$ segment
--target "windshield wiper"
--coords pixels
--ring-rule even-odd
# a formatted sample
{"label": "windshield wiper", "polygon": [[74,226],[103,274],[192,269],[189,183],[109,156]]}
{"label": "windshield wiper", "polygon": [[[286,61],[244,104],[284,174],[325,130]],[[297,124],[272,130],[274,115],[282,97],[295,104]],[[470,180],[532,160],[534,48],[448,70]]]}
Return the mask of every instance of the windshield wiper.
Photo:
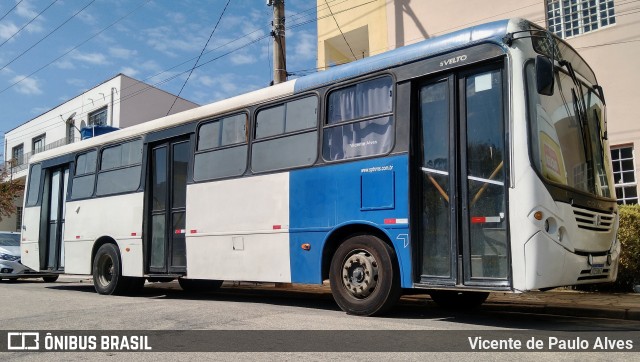
{"label": "windshield wiper", "polygon": [[582,112],[580,109],[578,98],[575,89],[572,88],[571,90],[573,106],[574,106],[574,112],[576,116],[578,128],[580,132],[582,139],[583,150],[585,155],[585,159],[589,164],[591,161],[591,152],[589,152],[588,144],[590,144],[590,141],[588,137],[587,130],[588,126],[581,114]]}
{"label": "windshield wiper", "polygon": [[559,64],[567,69],[575,87],[571,89],[573,99],[574,109],[582,138],[586,164],[587,180],[589,190],[595,190],[595,172],[593,162],[593,151],[588,124],[587,111],[584,94],[581,82],[579,81],[571,63],[565,60],[561,60]]}

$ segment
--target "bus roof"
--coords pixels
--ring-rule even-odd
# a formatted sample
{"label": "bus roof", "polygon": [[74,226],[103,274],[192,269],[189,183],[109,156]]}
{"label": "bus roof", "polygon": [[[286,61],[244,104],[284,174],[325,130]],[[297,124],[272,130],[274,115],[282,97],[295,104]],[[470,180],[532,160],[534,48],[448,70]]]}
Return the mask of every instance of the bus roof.
{"label": "bus roof", "polygon": [[491,41],[499,43],[506,34],[509,20],[502,20],[476,26],[428,39],[414,44],[401,47],[390,51],[335,67],[325,71],[319,72],[297,79],[295,85],[296,93],[334,83],[341,80],[355,77],[376,71],[393,67],[412,62],[421,58],[447,52],[452,49],[470,45],[480,42]]}
{"label": "bus roof", "polygon": [[363,59],[330,68],[330,69],[265,88],[157,119],[93,138],[36,154],[31,158],[30,162],[37,162],[64,154],[82,150],[123,139],[131,138],[146,133],[210,117],[244,107],[248,104],[259,103],[302,92],[347,79],[404,64],[459,48],[482,42],[493,42],[497,44],[502,44],[502,39],[507,33],[510,21],[519,24],[523,19],[512,19],[492,22],[471,27],[446,34]]}

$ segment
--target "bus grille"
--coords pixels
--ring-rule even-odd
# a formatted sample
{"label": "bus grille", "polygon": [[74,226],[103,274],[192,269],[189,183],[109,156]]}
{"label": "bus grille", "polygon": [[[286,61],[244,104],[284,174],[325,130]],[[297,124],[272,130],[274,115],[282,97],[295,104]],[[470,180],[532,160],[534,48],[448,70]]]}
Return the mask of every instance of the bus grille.
{"label": "bus grille", "polygon": [[574,205],[573,210],[576,221],[579,228],[595,231],[603,232],[607,232],[611,231],[615,219],[613,213],[609,213],[597,212],[581,208],[577,208]]}
{"label": "bus grille", "polygon": [[577,280],[580,281],[590,280],[594,280],[607,279],[609,275],[609,270],[608,268],[604,268],[601,273],[596,274],[592,274],[592,273],[590,269],[582,270]]}

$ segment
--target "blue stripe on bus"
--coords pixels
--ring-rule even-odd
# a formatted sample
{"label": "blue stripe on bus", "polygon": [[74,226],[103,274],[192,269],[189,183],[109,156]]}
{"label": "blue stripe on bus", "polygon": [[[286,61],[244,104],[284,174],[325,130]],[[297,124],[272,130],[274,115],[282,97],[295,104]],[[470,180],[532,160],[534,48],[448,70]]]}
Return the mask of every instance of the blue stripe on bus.
{"label": "blue stripe on bus", "polygon": [[[331,232],[349,224],[365,224],[377,228],[387,235],[393,243],[399,259],[403,287],[412,287],[412,268],[409,240],[409,230],[406,221],[409,216],[408,197],[408,155],[401,155],[332,165],[294,171],[290,172],[290,251],[291,277],[293,283],[321,283],[321,262],[324,245]],[[311,248],[307,251],[302,249],[301,244],[310,244]]]}
{"label": "blue stripe on bus", "polygon": [[294,87],[294,93],[299,93],[311,89],[334,83],[338,81],[370,73],[376,71],[411,62],[429,56],[447,52],[452,49],[462,47],[466,45],[483,41],[492,41],[498,44],[502,44],[502,38],[506,35],[508,20],[502,20],[472,27],[422,41],[418,43],[398,48],[394,50],[335,67],[328,70],[319,72],[296,79]]}

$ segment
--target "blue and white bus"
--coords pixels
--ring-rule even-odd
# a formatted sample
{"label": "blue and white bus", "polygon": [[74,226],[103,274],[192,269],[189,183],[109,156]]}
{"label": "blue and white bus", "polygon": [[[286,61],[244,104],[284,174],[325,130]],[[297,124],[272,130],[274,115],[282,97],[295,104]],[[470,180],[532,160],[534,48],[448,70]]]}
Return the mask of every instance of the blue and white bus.
{"label": "blue and white bus", "polygon": [[142,287],[146,279],[161,280],[177,278],[184,289],[215,289],[225,280],[312,284],[329,280],[334,299],[345,312],[358,315],[381,314],[396,302],[403,290],[420,289],[430,294],[437,303],[462,307],[482,304],[490,291],[521,292],[571,285],[612,281],[616,278],[620,246],[616,237],[618,220],[607,141],[604,94],[588,64],[563,40],[523,19],[511,19],[472,27],[294,80],[32,156],[25,199],[21,249],[23,262],[34,270],[92,275],[98,294],[125,294]]}

